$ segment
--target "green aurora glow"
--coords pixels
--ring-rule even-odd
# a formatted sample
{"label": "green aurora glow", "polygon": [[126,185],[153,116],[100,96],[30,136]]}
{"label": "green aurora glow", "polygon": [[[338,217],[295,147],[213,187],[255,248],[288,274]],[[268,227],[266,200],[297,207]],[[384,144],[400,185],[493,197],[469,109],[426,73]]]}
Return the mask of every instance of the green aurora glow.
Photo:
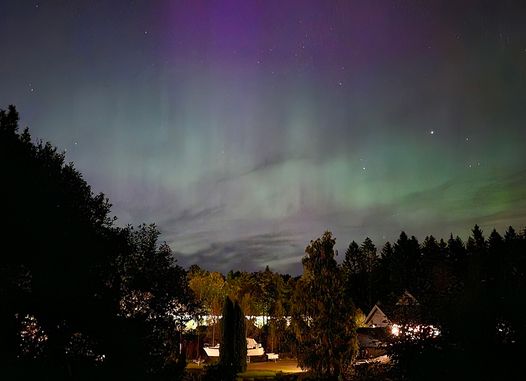
{"label": "green aurora glow", "polygon": [[209,269],[260,269],[267,265],[277,270],[298,272],[305,245],[328,228],[334,232],[340,251],[352,240],[362,241],[368,235],[378,246],[397,237],[402,229],[422,239],[428,234],[446,238],[450,232],[466,237],[475,222],[485,229],[523,228],[526,218],[526,34],[523,6],[510,3],[452,5],[448,2],[391,1],[311,2],[230,2],[200,6],[196,2],[142,1],[82,2],[42,2],[37,9],[32,2],[7,1],[0,4],[0,39],[5,53],[0,61],[0,106],[15,104],[35,137],[49,140],[64,150],[96,191],[103,191],[111,200],[120,224],[156,222],[183,265],[197,263]]}

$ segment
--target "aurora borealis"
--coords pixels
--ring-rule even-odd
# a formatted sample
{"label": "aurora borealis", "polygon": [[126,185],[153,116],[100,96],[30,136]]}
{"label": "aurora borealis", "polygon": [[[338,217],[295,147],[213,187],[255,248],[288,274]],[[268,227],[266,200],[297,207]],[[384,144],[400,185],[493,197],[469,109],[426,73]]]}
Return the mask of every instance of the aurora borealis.
{"label": "aurora borealis", "polygon": [[526,3],[521,1],[419,1],[415,0],[355,1],[127,1],[3,0],[0,4],[0,108],[14,103],[35,138],[50,141],[65,152],[96,192],[104,192],[110,199],[119,224],[155,222],[183,265],[197,264],[212,270],[271,268],[298,273],[305,245],[328,229],[334,232],[340,252],[352,241],[371,237],[378,246],[397,237],[401,229],[422,239],[429,234],[444,238],[451,232],[465,238],[475,222],[485,230],[524,227],[526,220]]}

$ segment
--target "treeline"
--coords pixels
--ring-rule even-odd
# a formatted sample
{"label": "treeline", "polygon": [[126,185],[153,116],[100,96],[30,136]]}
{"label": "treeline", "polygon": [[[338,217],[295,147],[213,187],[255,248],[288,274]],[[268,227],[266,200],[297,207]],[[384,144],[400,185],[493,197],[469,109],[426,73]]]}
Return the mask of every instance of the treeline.
{"label": "treeline", "polygon": [[494,228],[486,238],[479,226],[475,225],[466,242],[452,235],[446,240],[428,236],[420,243],[414,236],[409,237],[403,231],[395,243],[387,242],[379,251],[368,237],[361,245],[353,241],[347,249],[341,268],[345,278],[346,296],[366,313],[379,301],[382,308],[389,310],[406,290],[417,299],[418,307],[410,309],[410,315],[400,310],[389,317],[399,324],[434,326],[440,330],[439,338],[420,331],[420,337],[402,337],[391,340],[390,350],[393,366],[386,377],[393,379],[428,380],[459,379],[503,379],[514,374],[519,368],[521,354],[526,343],[526,297],[526,229],[518,232],[511,226],[501,235]]}
{"label": "treeline", "polygon": [[[365,316],[377,302],[384,308],[392,307],[405,291],[409,291],[417,300],[418,308],[411,309],[411,315],[397,314],[389,316],[399,324],[408,323],[432,325],[440,329],[440,337],[430,341],[424,336],[422,341],[392,342],[392,357],[396,365],[388,376],[396,379],[473,378],[484,379],[499,378],[516,370],[517,357],[526,342],[526,249],[526,230],[518,232],[511,226],[501,235],[494,229],[487,238],[476,224],[466,242],[452,235],[446,240],[428,236],[421,242],[403,232],[394,243],[387,242],[379,250],[368,237],[360,244],[353,241],[348,246],[342,264],[336,265],[333,238],[329,232],[306,248],[303,276],[295,278],[266,270],[258,272],[231,272],[224,276],[216,272],[208,272],[194,265],[189,271],[189,284],[208,313],[219,316],[224,296],[240,301],[247,315],[261,315],[266,317],[266,324],[261,330],[252,326],[249,334],[263,342],[267,351],[288,352],[298,357],[301,363],[304,356],[327,361],[310,339],[316,335],[305,322],[321,312],[315,308],[320,305],[330,306],[331,301],[341,299],[346,308],[331,307],[334,315],[352,320],[347,327],[339,327],[338,335],[342,335],[347,328],[354,329],[364,324]],[[318,331],[330,332],[338,321],[327,316]],[[213,342],[213,323],[206,333],[208,342]],[[313,370],[317,362],[307,360],[304,365]],[[323,267],[314,271],[306,267],[306,263]],[[344,345],[351,347],[354,341],[349,337]],[[318,260],[309,260],[314,254]],[[349,355],[356,356],[356,350]]]}
{"label": "treeline", "polygon": [[[252,272],[231,271],[225,276],[218,272],[210,272],[196,265],[192,265],[188,271],[189,286],[202,306],[209,319],[208,326],[203,333],[203,341],[213,345],[217,343],[219,318],[226,297],[238,302],[251,324],[247,325],[247,335],[256,339],[265,344],[266,351],[273,352],[292,352],[290,337],[287,337],[287,317],[291,315],[292,303],[292,296],[298,277],[294,278],[287,274],[282,274],[272,271],[267,267],[264,271]],[[256,317],[262,317],[264,322],[256,321]],[[200,352],[194,352],[193,356],[198,357]]]}

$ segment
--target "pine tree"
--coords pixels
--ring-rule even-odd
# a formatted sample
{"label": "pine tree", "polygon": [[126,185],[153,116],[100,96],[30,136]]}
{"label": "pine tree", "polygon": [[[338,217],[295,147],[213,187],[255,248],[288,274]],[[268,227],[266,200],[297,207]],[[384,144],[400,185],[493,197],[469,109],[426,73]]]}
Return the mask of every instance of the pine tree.
{"label": "pine tree", "polygon": [[295,334],[298,344],[298,359],[300,366],[310,369],[318,379],[324,378],[333,379],[343,374],[348,370],[352,360],[357,352],[357,346],[354,319],[354,308],[351,302],[345,299],[342,275],[334,257],[336,254],[334,250],[335,240],[330,232],[326,232],[322,237],[310,243],[305,250],[306,254],[302,261],[304,272],[297,285],[295,292],[293,308],[293,321]]}
{"label": "pine tree", "polygon": [[219,372],[223,374],[225,380],[234,379],[236,374],[246,369],[247,353],[246,328],[245,323],[245,316],[238,302],[233,303],[229,297],[225,297],[222,320],[221,321],[221,334],[220,357],[219,363],[220,367]]}
{"label": "pine tree", "polygon": [[413,235],[410,239],[405,232],[401,232],[400,236],[393,248],[394,252],[393,259],[391,263],[392,267],[393,278],[392,291],[395,295],[407,290],[413,293],[418,297],[418,285],[420,281],[421,273],[421,260],[420,249],[418,241]]}
{"label": "pine tree", "polygon": [[375,277],[378,264],[377,250],[371,239],[367,237],[362,244],[360,249],[363,254],[364,261],[365,261],[364,265],[365,275],[364,273],[365,283],[365,310],[369,310],[373,305],[373,295],[375,291],[376,286]]}
{"label": "pine tree", "polygon": [[234,366],[234,348],[235,346],[234,341],[234,337],[233,333],[235,329],[234,304],[230,298],[226,297],[224,302],[222,314],[221,325],[221,340],[219,354],[220,352],[220,357],[219,361],[222,366],[226,368],[230,368]]}
{"label": "pine tree", "polygon": [[247,351],[246,328],[246,321],[245,316],[241,307],[239,303],[235,301],[233,314],[234,320],[234,329],[233,333],[234,339],[234,366],[236,372],[242,372],[246,370],[247,362]]}

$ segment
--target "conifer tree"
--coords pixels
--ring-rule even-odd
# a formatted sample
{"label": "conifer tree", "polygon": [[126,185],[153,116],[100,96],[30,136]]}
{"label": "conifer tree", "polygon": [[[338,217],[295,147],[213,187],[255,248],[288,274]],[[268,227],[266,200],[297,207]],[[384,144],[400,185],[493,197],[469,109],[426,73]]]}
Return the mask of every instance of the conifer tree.
{"label": "conifer tree", "polygon": [[357,346],[354,319],[354,309],[352,301],[345,299],[342,274],[334,258],[336,254],[334,250],[335,240],[330,232],[326,232],[323,236],[310,243],[305,250],[306,254],[302,261],[304,270],[303,274],[296,287],[293,306],[293,321],[295,334],[298,344],[298,358],[300,366],[310,369],[317,379],[335,379],[348,371],[351,362],[357,352]]}
{"label": "conifer tree", "polygon": [[246,323],[245,316],[241,307],[239,303],[235,301],[233,313],[234,321],[234,330],[233,334],[234,338],[234,366],[237,372],[242,372],[246,370],[247,362],[247,351],[246,328]]}
{"label": "conifer tree", "polygon": [[221,332],[220,359],[219,363],[220,367],[220,372],[222,372],[225,380],[233,379],[238,372],[243,372],[246,368],[247,346],[246,335],[245,316],[238,302],[234,302],[227,296],[224,303],[222,320],[221,321]]}

